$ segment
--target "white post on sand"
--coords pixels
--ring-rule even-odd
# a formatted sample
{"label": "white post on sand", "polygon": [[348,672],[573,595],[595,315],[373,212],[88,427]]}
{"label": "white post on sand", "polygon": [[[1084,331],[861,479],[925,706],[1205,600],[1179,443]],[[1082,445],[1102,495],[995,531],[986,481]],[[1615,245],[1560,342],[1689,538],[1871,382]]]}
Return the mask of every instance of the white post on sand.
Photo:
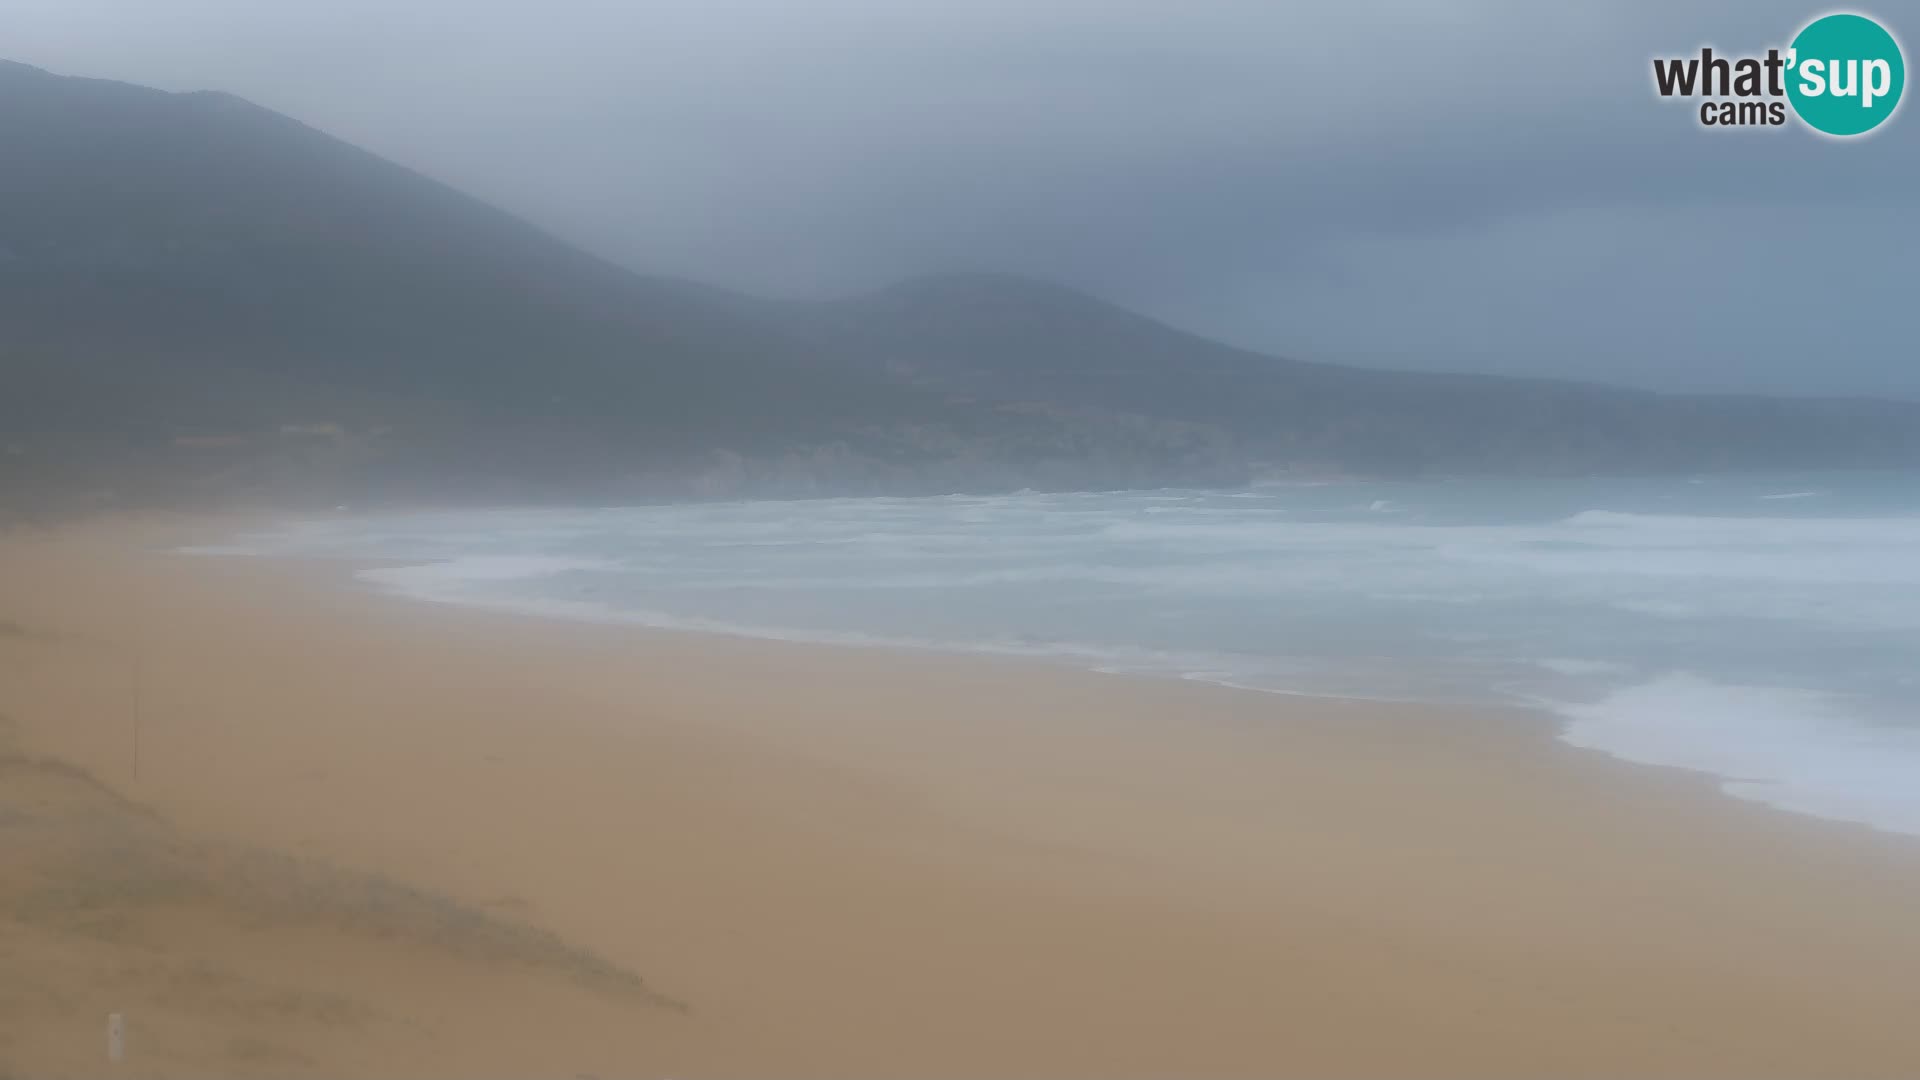
{"label": "white post on sand", "polygon": [[125,1031],[123,1014],[115,1012],[107,1015],[107,1057],[110,1062],[117,1063],[123,1060],[125,1047]]}

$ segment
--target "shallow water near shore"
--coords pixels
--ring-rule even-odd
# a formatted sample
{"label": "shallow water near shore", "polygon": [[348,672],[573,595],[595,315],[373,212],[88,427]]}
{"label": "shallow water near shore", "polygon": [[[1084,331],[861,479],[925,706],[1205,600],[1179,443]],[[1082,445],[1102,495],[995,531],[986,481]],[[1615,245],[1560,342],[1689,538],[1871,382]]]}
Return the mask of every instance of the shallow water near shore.
{"label": "shallow water near shore", "polygon": [[310,518],[197,551],[367,559],[396,564],[360,573],[370,584],[422,599],[671,628],[856,645],[915,647],[1035,656],[1111,671],[1180,677],[1274,692],[1402,700],[1533,705],[1560,715],[1566,741],[1630,759],[1718,774],[1729,793],[1798,811],[1920,835],[1920,476],[1889,474],[1796,474],[1592,480],[1279,483],[1242,491],[1170,491],[737,502],[575,510],[504,510]]}

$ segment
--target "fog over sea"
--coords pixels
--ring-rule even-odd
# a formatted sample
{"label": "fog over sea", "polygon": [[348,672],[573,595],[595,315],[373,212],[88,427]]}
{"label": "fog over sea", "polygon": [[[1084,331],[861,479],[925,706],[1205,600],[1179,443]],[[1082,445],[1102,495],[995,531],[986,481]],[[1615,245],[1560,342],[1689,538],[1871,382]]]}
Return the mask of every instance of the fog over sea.
{"label": "fog over sea", "polygon": [[398,565],[360,572],[368,584],[420,599],[661,627],[857,645],[931,648],[1044,657],[1102,670],[1184,678],[1281,693],[1536,706],[1558,717],[1566,741],[1634,760],[1716,773],[1728,792],[1788,809],[1920,835],[1920,476],[1888,474],[1799,474],[1584,480],[1300,483],[1236,491],[1163,491],[738,502],[576,510],[509,510],[311,518],[198,552],[369,558]]}

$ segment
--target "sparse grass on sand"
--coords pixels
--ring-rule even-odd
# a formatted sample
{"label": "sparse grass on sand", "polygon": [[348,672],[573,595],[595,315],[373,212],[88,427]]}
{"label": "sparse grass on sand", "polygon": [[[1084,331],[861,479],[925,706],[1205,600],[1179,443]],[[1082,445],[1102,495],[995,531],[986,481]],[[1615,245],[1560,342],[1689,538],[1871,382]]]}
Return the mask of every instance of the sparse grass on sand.
{"label": "sparse grass on sand", "polygon": [[[417,979],[493,980],[505,995],[558,984],[617,1007],[669,1014],[686,1011],[686,1004],[654,991],[638,975],[526,922],[509,919],[388,879],[281,853],[239,849],[190,837],[71,764],[26,755],[13,745],[10,722],[0,715],[0,964],[21,974],[0,982],[0,1080],[23,1068],[33,1075],[99,1062],[99,1018],[143,1002],[129,1025],[143,1062],[224,1075],[301,1075],[328,1059],[307,1044],[347,1028],[376,1048],[433,1037],[432,1024],[408,1013]],[[387,970],[395,993],[370,998],[359,991],[367,968]]]}

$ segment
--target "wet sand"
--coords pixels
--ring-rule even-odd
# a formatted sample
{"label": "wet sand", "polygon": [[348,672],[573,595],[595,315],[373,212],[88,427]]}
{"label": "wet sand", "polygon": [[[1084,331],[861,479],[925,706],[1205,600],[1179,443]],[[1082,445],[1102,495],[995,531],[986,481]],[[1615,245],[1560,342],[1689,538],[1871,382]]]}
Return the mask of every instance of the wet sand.
{"label": "wet sand", "polygon": [[1305,699],[1069,671],[1022,661],[802,646],[481,613],[390,598],[357,586],[339,565],[177,556],[168,547],[226,529],[220,520],[115,520],[0,535],[0,1075],[101,1075],[106,1012],[128,1015],[128,1056],[115,1075],[812,1077],[1429,1075],[1906,1076],[1920,1074],[1920,843],[1732,801],[1701,776],[1619,764],[1557,743],[1544,717]]}

